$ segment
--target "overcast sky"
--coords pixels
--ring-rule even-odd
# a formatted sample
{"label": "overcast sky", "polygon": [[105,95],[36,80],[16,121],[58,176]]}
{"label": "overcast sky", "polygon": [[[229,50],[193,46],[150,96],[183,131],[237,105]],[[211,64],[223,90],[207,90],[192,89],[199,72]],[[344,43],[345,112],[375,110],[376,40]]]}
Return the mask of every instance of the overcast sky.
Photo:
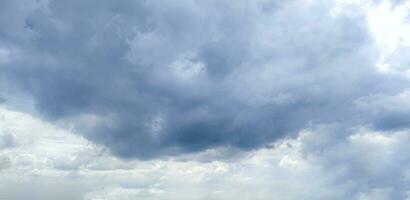
{"label": "overcast sky", "polygon": [[410,1],[402,0],[68,0],[1,0],[0,5],[0,200],[127,200],[144,199],[173,200],[377,200],[410,200]]}

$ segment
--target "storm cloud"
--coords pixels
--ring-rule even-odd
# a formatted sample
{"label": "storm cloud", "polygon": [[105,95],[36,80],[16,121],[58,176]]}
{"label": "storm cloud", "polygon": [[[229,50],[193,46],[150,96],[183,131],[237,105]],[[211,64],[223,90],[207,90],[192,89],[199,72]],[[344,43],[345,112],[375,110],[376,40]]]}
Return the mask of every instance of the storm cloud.
{"label": "storm cloud", "polygon": [[[409,86],[408,78],[398,73],[382,73],[378,67],[380,53],[370,33],[364,11],[352,6],[348,12],[336,12],[334,8],[336,3],[332,1],[269,1],[265,0],[249,1],[220,0],[198,1],[75,0],[19,1],[5,0],[0,3],[0,87],[5,91],[17,91],[33,99],[36,109],[45,120],[71,122],[78,132],[95,143],[105,145],[115,154],[127,158],[140,158],[145,159],[200,151],[220,147],[229,147],[245,150],[267,147],[278,139],[297,136],[300,130],[322,124],[338,124],[340,135],[350,134],[351,127],[364,126],[377,130],[396,130],[410,127],[410,110],[390,109],[390,103],[407,103],[399,97]],[[409,62],[400,54],[400,70]],[[387,114],[381,116],[379,110],[387,110]],[[4,102],[10,101],[4,91]]]}

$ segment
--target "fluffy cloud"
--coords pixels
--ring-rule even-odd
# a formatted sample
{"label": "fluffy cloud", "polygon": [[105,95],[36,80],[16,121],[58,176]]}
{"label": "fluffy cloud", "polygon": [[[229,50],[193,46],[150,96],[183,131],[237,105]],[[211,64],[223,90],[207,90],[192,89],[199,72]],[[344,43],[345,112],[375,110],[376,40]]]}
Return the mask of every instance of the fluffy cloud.
{"label": "fluffy cloud", "polygon": [[94,145],[75,133],[52,125],[29,115],[1,108],[0,113],[2,117],[0,128],[0,135],[13,134],[16,145],[2,150],[0,157],[0,193],[4,199],[74,199],[93,200],[102,199],[106,200],[123,199],[192,199],[196,200],[209,199],[285,199],[289,200],[304,199],[355,199],[359,200],[372,199],[406,199],[410,190],[410,154],[406,153],[409,149],[410,135],[409,131],[375,132],[362,128],[355,129],[351,135],[339,136],[336,125],[328,125],[302,130],[295,139],[285,139],[272,144],[271,148],[242,153],[234,158],[222,160],[204,160],[203,158],[214,156],[212,151],[222,154],[230,151],[225,149],[215,149],[211,151],[175,157],[171,159],[142,161],[138,160],[122,160],[108,153],[104,147]]}
{"label": "fluffy cloud", "polygon": [[134,1],[128,0],[114,1],[28,1],[24,3],[13,1],[2,2],[2,20],[0,24],[3,28],[0,37],[1,50],[0,87],[32,98],[39,113],[47,119],[71,122],[76,129],[93,142],[107,146],[112,152],[123,157],[151,158],[200,151],[217,147],[230,147],[248,150],[266,146],[278,139],[287,136],[294,136],[302,129],[313,123],[342,123],[347,127],[360,125],[364,119],[370,126],[386,128],[382,122],[367,119],[368,114],[359,115],[355,103],[357,99],[377,93],[394,94],[406,89],[408,84],[407,78],[391,73],[381,73],[378,69],[378,50],[367,27],[367,14],[359,5],[325,1],[217,1]]}
{"label": "fluffy cloud", "polygon": [[354,199],[361,200],[410,199],[410,131],[409,48],[410,43],[408,15],[410,2],[395,0],[335,0],[245,1],[223,0],[172,1],[96,0],[31,0],[17,1],[7,0],[0,3],[0,199],[81,199],[86,200],[109,199],[262,199]]}

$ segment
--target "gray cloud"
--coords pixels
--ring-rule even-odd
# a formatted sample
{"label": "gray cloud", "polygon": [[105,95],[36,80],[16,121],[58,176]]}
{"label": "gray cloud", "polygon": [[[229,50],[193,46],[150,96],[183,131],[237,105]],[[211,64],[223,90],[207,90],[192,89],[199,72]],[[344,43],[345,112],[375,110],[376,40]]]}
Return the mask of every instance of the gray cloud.
{"label": "gray cloud", "polygon": [[8,131],[4,133],[0,136],[0,149],[10,148],[13,147],[17,146],[15,139],[15,136],[10,132]]}
{"label": "gray cloud", "polygon": [[33,116],[0,107],[0,113],[3,118],[0,122],[0,136],[7,135],[5,130],[13,130],[13,140],[20,145],[0,150],[0,198],[9,199],[94,199],[253,199],[263,200],[273,196],[288,200],[305,199],[341,199],[375,200],[400,199],[407,199],[410,183],[409,153],[410,131],[374,131],[361,127],[354,127],[347,133],[344,124],[318,125],[302,130],[298,136],[292,139],[286,139],[275,142],[272,147],[245,152],[236,157],[232,150],[224,147],[210,149],[200,153],[186,154],[168,159],[155,159],[144,161],[136,159],[122,159],[112,155],[101,146],[90,143],[81,136],[60,128]]}
{"label": "gray cloud", "polygon": [[408,198],[409,184],[408,169],[410,158],[407,152],[409,136],[409,131],[372,132],[368,130],[354,129],[355,134],[342,136],[339,133],[340,125],[330,125],[315,127],[312,133],[303,139],[302,144],[302,151],[305,157],[309,158],[313,162],[320,164],[329,176],[333,177],[332,182],[342,188],[347,195],[368,194],[377,191],[384,193],[383,195],[377,195],[374,197],[368,197],[363,199],[373,199],[377,198],[388,199],[404,199]]}
{"label": "gray cloud", "polygon": [[[221,146],[228,146],[247,150],[265,146],[280,138],[294,135],[301,129],[313,123],[340,123],[347,127],[364,123],[376,128],[389,129],[397,126],[396,122],[407,126],[407,121],[397,122],[396,118],[403,115],[393,112],[391,117],[376,119],[367,111],[362,114],[355,104],[356,99],[378,93],[395,94],[405,89],[409,83],[404,78],[380,73],[375,68],[377,53],[367,31],[365,18],[360,10],[354,10],[349,14],[331,15],[332,2],[326,1],[316,1],[310,4],[299,1],[192,1],[133,1],[129,0],[111,1],[54,1],[3,1],[0,6],[3,10],[1,20],[0,43],[11,55],[0,67],[2,88],[24,91],[32,96],[40,113],[47,119],[73,121],[80,132],[94,142],[106,145],[113,152],[123,157],[149,158],[198,151]],[[81,122],[83,116],[94,116],[94,123]]]}
{"label": "gray cloud", "polygon": [[0,156],[0,171],[4,169],[7,169],[11,167],[11,162],[9,158],[9,157],[1,155]]}

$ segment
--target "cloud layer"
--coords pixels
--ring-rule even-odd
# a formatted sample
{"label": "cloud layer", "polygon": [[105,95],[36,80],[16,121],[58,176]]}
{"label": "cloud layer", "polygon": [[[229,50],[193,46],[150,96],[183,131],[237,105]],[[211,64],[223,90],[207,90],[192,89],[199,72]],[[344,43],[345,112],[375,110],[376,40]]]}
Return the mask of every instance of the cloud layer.
{"label": "cloud layer", "polygon": [[[353,130],[351,135],[339,136],[336,125],[329,125],[302,130],[297,138],[278,141],[271,148],[251,151],[236,157],[230,155],[230,150],[225,148],[212,149],[205,152],[174,157],[166,160],[153,159],[148,161],[121,159],[109,154],[104,147],[92,144],[80,136],[29,115],[0,107],[0,145],[12,140],[14,146],[0,147],[0,198],[13,200],[28,199],[50,200],[54,199],[81,200],[122,200],[139,199],[196,200],[217,199],[232,200],[261,199],[282,199],[289,200],[310,199],[325,200],[329,199],[342,200],[346,199],[367,200],[404,200],[410,198],[410,158],[409,149],[410,131],[376,132],[361,128]],[[231,159],[206,160],[215,155],[225,155]]]}
{"label": "cloud layer", "polygon": [[[150,159],[156,157],[201,151],[218,147],[229,147],[247,150],[264,147],[281,138],[297,136],[299,130],[326,124],[336,124],[340,126],[339,135],[351,134],[351,127],[365,126],[375,130],[400,130],[409,126],[409,111],[391,108],[390,103],[399,107],[408,103],[400,97],[409,86],[407,77],[396,73],[383,73],[377,66],[389,61],[388,56],[399,63],[394,66],[402,70],[406,66],[405,51],[383,55],[379,49],[368,26],[368,16],[359,4],[346,4],[329,1],[229,1],[134,1],[130,0],[110,1],[64,1],[60,0],[40,1],[3,1],[1,6],[0,59],[1,66],[0,87],[6,91],[3,98],[6,103],[14,100],[6,98],[12,93],[26,95],[33,99],[37,111],[46,119],[53,121],[62,121],[73,124],[77,131],[93,142],[107,146],[114,153],[122,157]],[[400,59],[393,59],[397,53]]]}

